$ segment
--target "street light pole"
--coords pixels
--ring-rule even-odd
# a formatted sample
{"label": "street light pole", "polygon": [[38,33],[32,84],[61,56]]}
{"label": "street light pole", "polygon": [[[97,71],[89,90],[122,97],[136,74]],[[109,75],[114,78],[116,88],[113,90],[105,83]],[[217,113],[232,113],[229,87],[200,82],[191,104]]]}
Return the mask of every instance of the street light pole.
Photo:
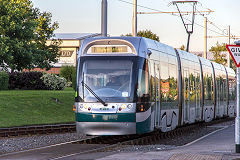
{"label": "street light pole", "polygon": [[102,15],[101,22],[101,32],[102,36],[107,37],[107,0],[102,0],[102,13],[101,17]]}
{"label": "street light pole", "polygon": [[133,0],[133,34],[132,32],[134,38],[135,37],[137,36],[137,0]]}

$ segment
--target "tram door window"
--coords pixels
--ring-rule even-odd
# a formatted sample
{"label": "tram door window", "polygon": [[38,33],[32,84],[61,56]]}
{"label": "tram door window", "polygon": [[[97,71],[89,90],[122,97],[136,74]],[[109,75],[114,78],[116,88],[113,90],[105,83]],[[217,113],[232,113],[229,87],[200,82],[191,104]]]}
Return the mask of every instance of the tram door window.
{"label": "tram door window", "polygon": [[151,102],[155,102],[156,98],[155,100],[155,90],[156,90],[155,86],[156,88],[155,83],[155,72],[154,61],[150,60],[150,74],[151,72],[150,77],[151,91]]}
{"label": "tram door window", "polygon": [[200,95],[200,74],[196,72],[195,73],[195,85],[196,91],[195,89],[196,93],[196,98],[195,96],[196,100],[195,98],[196,104],[196,118],[199,119],[200,119],[201,115],[201,110]]}
{"label": "tram door window", "polygon": [[143,65],[142,68],[139,69],[138,80],[138,85],[137,94],[139,98],[139,102],[148,102],[150,101],[149,88],[149,70],[148,72],[149,68],[148,65],[147,60],[146,60]]}
{"label": "tram door window", "polygon": [[[223,109],[224,107],[223,108],[224,102],[224,86],[223,79],[224,78],[220,77],[220,107]],[[222,112],[221,111],[221,113],[222,113]],[[222,111],[223,111],[223,110],[222,110]]]}
{"label": "tram door window", "polygon": [[168,99],[171,104],[172,108],[174,108],[174,109],[178,108],[178,96],[177,81],[177,66],[172,64],[169,64],[169,99]]}
{"label": "tram door window", "polygon": [[155,64],[155,77],[156,89],[155,93],[156,93],[155,99],[156,97],[155,114],[156,112],[155,120],[157,128],[161,127],[160,126],[160,118],[161,114],[160,107],[160,80],[159,65],[157,64]]}
{"label": "tram door window", "polygon": [[189,105],[190,98],[189,93],[189,74],[188,70],[184,70],[183,74],[184,78],[184,119],[185,121],[189,121],[189,108],[190,110]]}
{"label": "tram door window", "polygon": [[220,105],[220,77],[218,77],[218,74],[217,76],[218,73],[217,71],[217,74],[215,75],[217,75],[216,78],[216,112],[218,116],[220,112],[219,113]]}
{"label": "tram door window", "polygon": [[191,74],[190,72],[189,81],[189,107],[194,109],[192,110],[191,108],[191,113],[189,113],[189,116],[193,116],[192,113],[193,115],[192,111],[195,111],[196,105],[196,93],[195,82],[196,84],[195,75],[193,71]]}
{"label": "tram door window", "polygon": [[228,92],[227,80],[226,77],[224,77],[223,82],[224,87],[223,87],[224,101],[224,114],[227,115],[228,101],[228,96],[227,98]]}
{"label": "tram door window", "polygon": [[[204,96],[205,102],[203,103],[207,106],[212,106],[213,104],[213,78],[212,73],[206,73],[204,77]],[[211,70],[211,68],[206,68],[209,70]]]}
{"label": "tram door window", "polygon": [[170,91],[169,80],[169,76],[168,63],[162,62],[160,62],[160,74],[161,80],[160,85],[161,83],[160,89],[161,87],[161,104],[162,110],[165,110],[170,108],[172,106],[168,105],[169,89]]}

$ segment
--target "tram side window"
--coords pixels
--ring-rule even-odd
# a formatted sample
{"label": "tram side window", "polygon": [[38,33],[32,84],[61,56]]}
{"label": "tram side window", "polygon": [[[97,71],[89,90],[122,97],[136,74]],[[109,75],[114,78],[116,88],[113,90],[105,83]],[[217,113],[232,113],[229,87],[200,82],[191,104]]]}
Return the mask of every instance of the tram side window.
{"label": "tram side window", "polygon": [[235,79],[233,79],[229,78],[229,99],[232,101],[234,101],[236,97],[236,83]]}
{"label": "tram side window", "polygon": [[141,68],[139,69],[138,80],[138,85],[137,94],[139,98],[139,101],[142,102],[148,102],[150,97],[149,92],[149,75],[148,66],[147,59],[144,63],[143,68]]}

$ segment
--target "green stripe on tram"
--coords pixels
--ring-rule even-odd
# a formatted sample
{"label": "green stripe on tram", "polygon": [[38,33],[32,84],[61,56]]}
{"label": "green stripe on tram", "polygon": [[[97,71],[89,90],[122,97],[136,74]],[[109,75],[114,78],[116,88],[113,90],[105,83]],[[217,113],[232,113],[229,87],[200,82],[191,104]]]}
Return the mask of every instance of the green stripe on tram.
{"label": "green stripe on tram", "polygon": [[136,118],[135,113],[121,113],[115,114],[111,113],[101,114],[83,113],[76,113],[76,121],[79,122],[136,122]]}
{"label": "green stripe on tram", "polygon": [[151,130],[151,114],[145,121],[141,122],[137,122],[136,125],[136,130],[137,134],[141,134],[144,133],[152,131]]}

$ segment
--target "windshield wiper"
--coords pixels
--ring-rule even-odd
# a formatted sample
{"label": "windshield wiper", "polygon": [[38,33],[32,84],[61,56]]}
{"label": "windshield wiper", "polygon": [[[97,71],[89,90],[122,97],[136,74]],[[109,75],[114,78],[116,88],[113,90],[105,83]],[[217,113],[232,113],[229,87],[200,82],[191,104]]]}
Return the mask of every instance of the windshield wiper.
{"label": "windshield wiper", "polygon": [[107,104],[98,96],[97,95],[86,83],[85,84],[83,80],[82,82],[81,82],[83,86],[87,88],[95,97],[95,98],[99,100],[99,102],[100,102],[105,106],[107,106]]}

